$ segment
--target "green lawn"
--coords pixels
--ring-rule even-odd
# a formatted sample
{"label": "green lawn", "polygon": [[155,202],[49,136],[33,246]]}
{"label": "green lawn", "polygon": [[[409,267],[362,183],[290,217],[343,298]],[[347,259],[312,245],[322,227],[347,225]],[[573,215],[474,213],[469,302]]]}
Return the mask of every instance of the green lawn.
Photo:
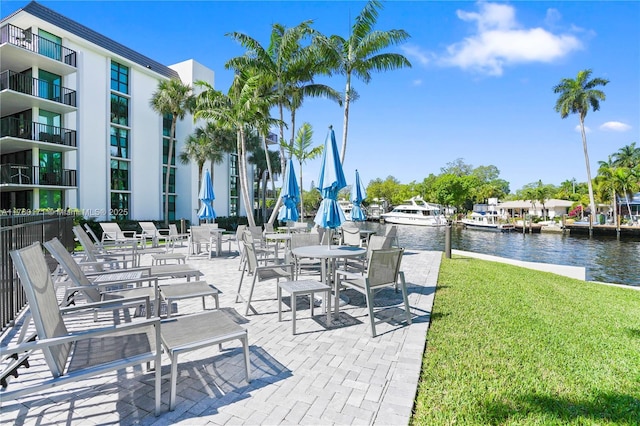
{"label": "green lawn", "polygon": [[412,425],[450,424],[476,425],[499,424],[517,425],[604,424],[640,425],[640,291],[588,283],[543,272],[469,258],[456,257],[442,261]]}

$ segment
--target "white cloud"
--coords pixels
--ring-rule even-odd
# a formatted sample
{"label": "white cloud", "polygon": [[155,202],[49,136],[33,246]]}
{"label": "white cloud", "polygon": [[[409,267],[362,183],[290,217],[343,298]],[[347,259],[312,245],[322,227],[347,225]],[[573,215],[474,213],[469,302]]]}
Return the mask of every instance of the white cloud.
{"label": "white cloud", "polygon": [[421,86],[423,83],[424,82],[420,79],[416,79],[412,81],[412,84],[415,86]]}
{"label": "white cloud", "polygon": [[407,57],[410,59],[416,60],[423,65],[427,65],[430,61],[429,54],[425,52],[418,46],[410,44],[406,44],[399,47]]}
{"label": "white cloud", "polygon": [[[523,63],[540,62],[548,63],[563,57],[571,52],[582,48],[582,42],[571,34],[555,34],[542,28],[523,28],[516,20],[514,7],[510,5],[490,3],[478,3],[479,12],[457,11],[458,17],[464,21],[476,24],[476,33],[462,40],[447,47],[447,53],[439,59],[441,64],[447,66],[454,66],[494,76],[501,76],[505,66]],[[555,12],[549,11],[547,17],[559,18]]]}
{"label": "white cloud", "polygon": [[[579,133],[581,132],[581,128],[580,125],[576,125],[575,130],[575,131]],[[589,127],[585,126],[585,133],[591,133],[591,129]]]}
{"label": "white cloud", "polygon": [[615,121],[610,121],[602,124],[600,127],[601,130],[610,131],[624,132],[630,130],[631,126],[621,122]]}

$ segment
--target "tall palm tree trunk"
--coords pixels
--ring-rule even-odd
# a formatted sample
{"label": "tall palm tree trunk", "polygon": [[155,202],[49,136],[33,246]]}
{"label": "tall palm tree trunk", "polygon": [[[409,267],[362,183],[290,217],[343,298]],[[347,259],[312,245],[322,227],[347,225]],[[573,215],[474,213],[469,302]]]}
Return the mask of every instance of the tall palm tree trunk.
{"label": "tall palm tree trunk", "polygon": [[300,222],[304,222],[304,212],[303,193],[303,189],[302,184],[303,186],[302,166],[302,161],[299,161],[300,169],[300,179],[299,177],[300,183]]}
{"label": "tall palm tree trunk", "polygon": [[256,226],[256,225],[253,213],[253,205],[250,201],[247,171],[246,163],[247,164],[245,133],[243,129],[239,129],[238,136],[239,168],[240,178],[241,192],[246,211],[249,226]]}
{"label": "tall palm tree trunk", "polygon": [[584,154],[586,166],[589,197],[591,210],[591,218],[590,223],[593,223],[593,221],[597,212],[596,207],[593,188],[593,184],[591,176],[590,165],[588,153],[587,143],[585,130],[584,123],[584,118],[581,114],[580,119],[580,123]]}
{"label": "tall palm tree trunk", "polygon": [[340,157],[341,164],[344,164],[344,161],[346,153],[347,138],[348,126],[349,113],[350,99],[350,83],[351,77],[350,73],[347,73],[346,77],[345,98],[344,103],[343,134],[343,138]]}
{"label": "tall palm tree trunk", "polygon": [[616,226],[616,229],[619,230],[618,215],[618,211],[616,193],[615,188],[613,191],[613,198],[614,218],[614,222]]}
{"label": "tall palm tree trunk", "polygon": [[[281,169],[283,176],[286,169],[287,164],[285,152],[282,142],[284,141],[284,113],[282,103],[279,103],[278,108],[279,106],[280,126],[279,124],[280,136],[280,153]],[[279,210],[282,205],[282,198],[280,195],[277,200],[268,222],[270,224],[275,223]]]}

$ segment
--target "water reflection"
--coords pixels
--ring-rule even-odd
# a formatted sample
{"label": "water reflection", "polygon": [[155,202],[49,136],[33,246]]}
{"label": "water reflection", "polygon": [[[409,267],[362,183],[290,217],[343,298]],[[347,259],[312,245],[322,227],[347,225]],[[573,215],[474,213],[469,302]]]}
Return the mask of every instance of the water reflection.
{"label": "water reflection", "polygon": [[[634,285],[640,285],[640,243],[638,239],[607,237],[570,236],[561,234],[543,233],[539,234],[499,233],[463,229],[459,227],[452,227],[452,248],[526,261],[549,263],[585,267],[587,280]],[[408,248],[444,251],[445,228],[440,228],[398,225],[398,233],[401,244]],[[386,225],[373,222],[361,223],[362,228],[375,230],[379,233],[384,232]]]}

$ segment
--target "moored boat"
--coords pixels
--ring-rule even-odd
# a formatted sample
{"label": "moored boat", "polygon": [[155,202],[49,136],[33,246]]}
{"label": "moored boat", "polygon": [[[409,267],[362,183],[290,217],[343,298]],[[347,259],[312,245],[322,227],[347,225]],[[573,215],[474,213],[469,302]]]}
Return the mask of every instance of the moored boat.
{"label": "moored boat", "polygon": [[394,207],[392,211],[379,215],[388,223],[427,226],[445,226],[447,222],[440,205],[425,202],[421,197],[413,197],[409,200],[407,200],[402,204]]}
{"label": "moored boat", "polygon": [[494,212],[474,212],[468,217],[461,220],[465,228],[501,232],[509,232],[515,229],[514,225],[509,223],[500,223],[500,217]]}
{"label": "moored boat", "polygon": [[342,210],[344,214],[347,221],[351,221],[351,211],[353,207],[352,203],[346,200],[339,200],[338,203],[339,206]]}

